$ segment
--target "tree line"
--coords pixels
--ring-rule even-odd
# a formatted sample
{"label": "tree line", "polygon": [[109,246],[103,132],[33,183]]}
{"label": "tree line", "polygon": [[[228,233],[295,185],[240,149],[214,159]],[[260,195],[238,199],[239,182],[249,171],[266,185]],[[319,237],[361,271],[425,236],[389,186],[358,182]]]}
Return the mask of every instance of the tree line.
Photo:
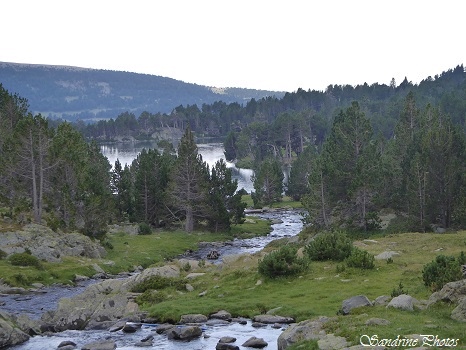
{"label": "tree line", "polygon": [[308,211],[310,221],[315,228],[326,228],[343,225],[358,230],[370,230],[378,227],[380,221],[378,215],[382,209],[390,209],[402,214],[400,220],[404,230],[426,231],[431,230],[433,225],[445,228],[466,228],[466,140],[464,131],[461,126],[453,123],[452,118],[441,112],[440,108],[428,104],[422,109],[418,108],[413,93],[409,92],[406,98],[391,138],[387,139],[381,135],[374,134],[373,127],[358,102],[354,102],[338,114],[333,123],[328,136],[320,147],[310,142],[303,153],[299,154],[291,170],[287,193],[302,202]]}
{"label": "tree line", "polygon": [[232,223],[243,221],[245,204],[241,203],[241,195],[237,190],[237,182],[232,180],[231,173],[224,161],[218,161],[211,170],[198,153],[191,130],[188,126],[176,152],[171,144],[162,142],[163,150],[144,150],[131,165],[123,166],[117,161],[113,168],[102,154],[96,142],[87,142],[81,133],[66,121],[52,128],[47,119],[30,113],[27,101],[16,94],[10,94],[0,83],[0,206],[4,214],[22,222],[46,223],[55,229],[70,230],[78,229],[89,236],[99,236],[105,232],[108,223],[124,219],[134,222],[144,222],[155,227],[170,226],[183,222],[186,232],[201,227],[217,231],[227,231]]}
{"label": "tree line", "polygon": [[[211,103],[180,105],[172,109],[170,113],[163,113],[155,111],[145,111],[137,115],[132,112],[124,112],[110,119],[102,120],[89,124],[79,121],[74,123],[87,139],[114,140],[123,138],[148,139],[160,128],[174,128],[184,131],[188,125],[196,135],[224,137],[230,133],[238,134],[242,131],[260,137],[264,136],[259,129],[263,125],[280,124],[279,120],[285,114],[305,120],[306,126],[311,128],[313,136],[322,142],[330,130],[334,119],[341,109],[348,108],[353,101],[357,101],[372,125],[374,133],[390,137],[407,94],[411,91],[420,105],[430,104],[438,106],[443,113],[450,115],[454,124],[459,124],[466,128],[465,118],[466,106],[464,97],[466,92],[466,76],[463,65],[459,65],[433,77],[429,76],[418,84],[414,84],[406,78],[397,85],[394,79],[388,84],[375,83],[371,85],[366,83],[354,86],[348,85],[330,85],[323,91],[297,89],[295,92],[289,92],[280,98],[270,96],[258,99],[252,99],[242,104],[236,102],[230,103],[219,101]],[[241,155],[245,152],[244,144],[231,147]],[[278,135],[269,135],[271,141]]]}

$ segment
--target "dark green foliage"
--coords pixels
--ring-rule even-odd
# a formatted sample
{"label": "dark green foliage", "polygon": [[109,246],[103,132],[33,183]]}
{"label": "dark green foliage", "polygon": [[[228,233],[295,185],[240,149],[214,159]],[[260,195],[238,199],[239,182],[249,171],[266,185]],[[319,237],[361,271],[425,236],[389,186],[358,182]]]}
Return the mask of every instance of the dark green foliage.
{"label": "dark green foliage", "polygon": [[[167,200],[167,189],[173,165],[174,159],[170,152],[165,152],[161,155],[157,150],[149,149],[150,150],[143,149],[136,159],[132,163],[131,168],[127,172],[131,175],[126,175],[127,181],[126,190],[122,192],[125,199],[125,210],[131,220],[148,223],[155,227],[160,227],[166,220],[168,213],[166,206]],[[124,193],[130,191],[130,196]]]}
{"label": "dark green foliage", "polygon": [[141,235],[150,235],[152,232],[150,225],[146,223],[140,223],[138,229],[138,234]]}
{"label": "dark green foliage", "polygon": [[42,267],[40,262],[38,258],[27,253],[14,253],[8,257],[8,260],[12,265],[17,266],[32,266],[37,268],[41,268]]}
{"label": "dark green foliage", "polygon": [[7,257],[8,254],[4,251],[0,249],[0,260],[2,260]]}
{"label": "dark green foliage", "polygon": [[251,194],[255,206],[269,205],[278,202],[282,199],[284,175],[279,162],[273,158],[268,158],[261,162],[253,177],[255,192]]}
{"label": "dark green foliage", "polygon": [[459,280],[463,278],[461,270],[461,266],[460,261],[463,259],[464,255],[459,257],[458,259],[453,256],[438,255],[435,260],[425,265],[422,272],[422,276],[425,286],[429,287],[433,291],[437,291],[441,289],[446,283],[455,281]]}
{"label": "dark green foliage", "polygon": [[391,293],[391,298],[396,297],[403,294],[408,294],[408,290],[404,290],[404,286],[400,280],[398,287],[393,289]]}
{"label": "dark green foliage", "polygon": [[294,162],[291,169],[289,178],[288,180],[286,194],[294,199],[294,200],[299,201],[309,190],[309,181],[308,177],[312,170],[313,162],[313,158],[317,157],[316,150],[312,146],[308,146],[302,151]]}
{"label": "dark green foliage", "polygon": [[259,273],[267,277],[272,278],[297,275],[301,272],[305,271],[308,265],[307,259],[297,257],[297,249],[288,245],[286,245],[266,255],[263,259],[259,260],[258,267]]}
{"label": "dark green foliage", "polygon": [[241,193],[235,193],[237,189],[237,180],[232,180],[232,176],[231,169],[228,169],[226,163],[221,159],[214,164],[211,172],[209,184],[209,191],[210,209],[208,218],[210,229],[216,232],[220,230],[224,230],[228,231],[230,228],[230,223],[238,224],[244,222],[244,211],[246,204],[241,201]]}
{"label": "dark green foliage", "polygon": [[131,291],[137,293],[142,293],[148,290],[157,290],[157,291],[168,288],[173,288],[177,290],[184,290],[185,288],[186,281],[178,278],[172,278],[156,275],[148,278],[143,281],[132,288]]}
{"label": "dark green foliage", "polygon": [[318,261],[332,260],[335,261],[342,261],[347,258],[351,254],[353,247],[351,240],[343,232],[337,231],[332,232],[323,232],[314,238],[315,239],[306,246],[304,251],[311,260]]}
{"label": "dark green foliage", "polygon": [[348,267],[352,267],[364,269],[373,269],[375,266],[374,260],[375,260],[374,256],[366,251],[358,248],[357,247],[353,247],[353,248],[350,255],[346,259],[346,263]]}
{"label": "dark green foliage", "polygon": [[138,304],[154,304],[159,303],[167,299],[168,298],[168,294],[164,291],[152,290],[149,289],[145,291],[135,299]]}

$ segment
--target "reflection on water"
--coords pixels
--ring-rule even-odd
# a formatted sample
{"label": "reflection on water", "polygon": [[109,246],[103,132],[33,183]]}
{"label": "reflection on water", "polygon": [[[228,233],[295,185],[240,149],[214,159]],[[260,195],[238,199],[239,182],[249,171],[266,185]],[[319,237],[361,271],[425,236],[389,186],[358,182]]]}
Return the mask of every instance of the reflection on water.
{"label": "reflection on water", "polygon": [[[126,164],[131,165],[132,162],[142,150],[144,148],[157,148],[157,143],[154,141],[143,141],[145,142],[111,144],[101,145],[101,151],[103,155],[107,157],[111,165],[114,165],[117,158],[123,166]],[[201,154],[204,161],[206,161],[210,168],[219,160],[222,158],[225,160],[224,153],[224,148],[222,143],[202,143],[197,145],[199,154]],[[249,193],[254,190],[251,178],[253,174],[253,170],[236,168],[234,164],[229,162],[226,162],[228,168],[232,169],[232,178],[238,180],[238,189],[244,188]]]}

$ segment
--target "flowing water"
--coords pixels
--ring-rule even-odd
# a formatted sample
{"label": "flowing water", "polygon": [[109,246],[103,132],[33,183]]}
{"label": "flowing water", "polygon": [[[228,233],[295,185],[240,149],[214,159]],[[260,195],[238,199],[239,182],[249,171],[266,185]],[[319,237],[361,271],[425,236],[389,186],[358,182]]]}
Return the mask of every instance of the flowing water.
{"label": "flowing water", "polygon": [[[141,348],[134,345],[150,335],[154,336],[152,348],[160,350],[203,350],[214,349],[219,339],[224,336],[229,336],[237,338],[236,344],[242,349],[248,349],[240,346],[248,339],[253,336],[264,339],[269,344],[265,349],[272,350],[277,350],[277,339],[283,329],[275,329],[270,326],[257,328],[253,327],[249,319],[246,325],[234,324],[212,326],[204,325],[203,329],[206,336],[189,342],[183,342],[168,340],[166,335],[159,335],[154,331],[154,325],[143,325],[137,333],[128,334],[121,331],[113,333],[106,331],[67,331],[50,335],[32,337],[27,343],[11,348],[17,350],[31,350],[54,349],[63,341],[70,340],[76,343],[79,349],[85,344],[95,341],[110,338],[115,340],[118,349],[135,350]],[[230,254],[253,253],[262,249],[270,242],[278,238],[294,236],[301,231],[302,227],[300,212],[295,210],[283,210],[266,213],[256,214],[264,218],[283,221],[272,225],[272,232],[267,236],[235,241],[231,244],[220,247],[215,247],[221,254],[219,261]],[[51,287],[47,289],[47,293],[35,295],[6,296],[0,297],[0,301],[5,301],[8,307],[5,306],[1,308],[16,314],[23,313],[29,314],[32,318],[36,318],[46,310],[52,310],[56,308],[58,301],[61,297],[69,297],[77,294],[84,289],[86,285],[82,285],[75,288],[71,287]],[[212,247],[206,246],[193,253],[193,257],[203,258]]]}
{"label": "flowing water", "polygon": [[[158,335],[154,330],[154,325],[144,325],[136,333],[128,334],[121,331],[113,333],[106,331],[67,331],[50,335],[32,337],[29,341],[11,349],[18,350],[31,350],[54,349],[63,341],[70,340],[76,343],[78,349],[88,343],[109,338],[115,340],[118,349],[134,350],[141,348],[134,345],[150,335],[154,335],[152,348],[162,350],[201,350],[214,349],[220,337],[229,336],[237,338],[236,344],[242,349],[247,349],[241,346],[246,340],[253,336],[264,339],[269,344],[265,349],[272,350],[277,350],[277,339],[283,329],[275,329],[270,326],[257,328],[253,327],[249,319],[247,324],[232,323],[227,325],[203,326],[205,336],[189,342],[183,342],[168,340],[166,335]],[[214,248],[220,253],[220,258],[215,262],[220,263],[223,257],[244,253],[253,253],[262,249],[269,243],[278,238],[294,236],[301,231],[302,225],[300,212],[296,210],[281,210],[257,214],[263,218],[274,220],[271,233],[267,236],[241,240],[240,239],[221,245],[205,245],[189,256],[193,258],[204,259],[208,252]],[[89,281],[75,287],[68,287],[54,286],[45,288],[40,293],[21,295],[0,296],[0,302],[6,303],[0,309],[16,314],[24,313],[35,319],[39,318],[43,312],[55,309],[60,298],[78,294],[89,284],[98,281]],[[103,146],[102,151],[113,165],[117,157],[122,164],[130,164],[143,147],[149,147],[145,145],[139,148],[131,147],[127,149],[107,146]],[[216,161],[223,157],[223,148],[221,144],[199,144],[198,148],[204,159],[209,165],[213,165]],[[239,182],[239,188],[244,187],[249,193],[253,188],[250,178],[253,170],[245,169],[236,169],[233,164],[229,164]]]}

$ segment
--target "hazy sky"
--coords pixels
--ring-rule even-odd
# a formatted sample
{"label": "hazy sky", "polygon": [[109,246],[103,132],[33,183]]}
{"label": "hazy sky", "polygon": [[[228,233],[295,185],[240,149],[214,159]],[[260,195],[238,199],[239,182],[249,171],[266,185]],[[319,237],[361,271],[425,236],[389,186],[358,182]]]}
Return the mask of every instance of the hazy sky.
{"label": "hazy sky", "polygon": [[63,65],[126,71],[159,75],[197,84],[220,87],[243,87],[272,90],[294,91],[299,88],[323,90],[330,84],[390,83],[392,77],[399,83],[406,77],[414,83],[466,62],[466,0],[425,1],[404,0],[224,0],[15,0],[2,2],[0,6],[2,34],[0,40],[0,61],[8,62]]}

